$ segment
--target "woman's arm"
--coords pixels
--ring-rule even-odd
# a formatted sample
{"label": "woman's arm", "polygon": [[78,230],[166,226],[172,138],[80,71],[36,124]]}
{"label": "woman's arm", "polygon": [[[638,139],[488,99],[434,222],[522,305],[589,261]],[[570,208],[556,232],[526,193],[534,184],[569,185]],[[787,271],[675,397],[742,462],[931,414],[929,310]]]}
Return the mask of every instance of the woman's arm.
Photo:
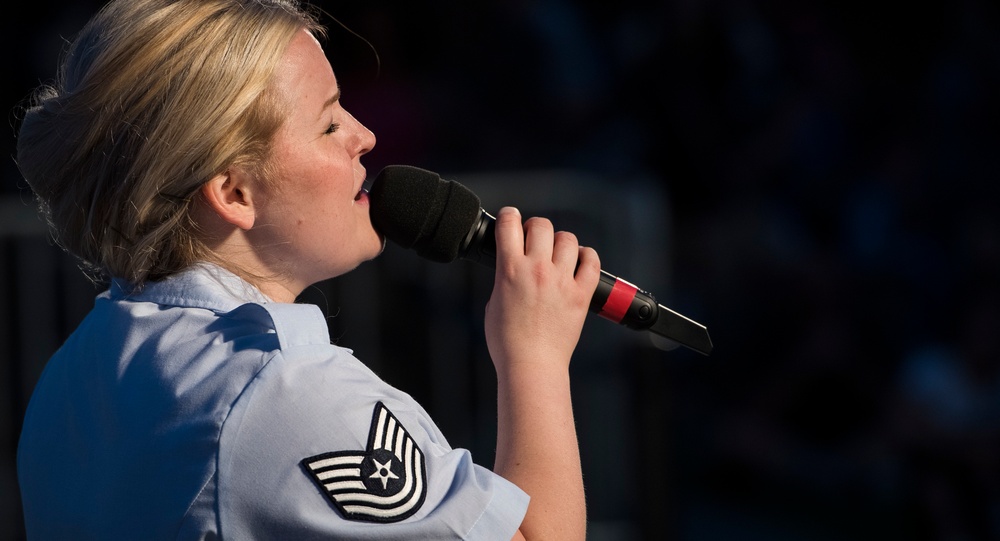
{"label": "woman's arm", "polygon": [[569,365],[599,279],[600,262],[595,250],[580,247],[575,236],[564,232],[556,233],[548,220],[533,218],[522,224],[520,215],[514,208],[503,208],[497,216],[497,268],[494,290],[486,310],[486,339],[498,376],[498,442],[495,471],[516,484],[531,496],[531,501],[519,532],[527,539],[585,539],[586,511],[580,459],[571,401]]}

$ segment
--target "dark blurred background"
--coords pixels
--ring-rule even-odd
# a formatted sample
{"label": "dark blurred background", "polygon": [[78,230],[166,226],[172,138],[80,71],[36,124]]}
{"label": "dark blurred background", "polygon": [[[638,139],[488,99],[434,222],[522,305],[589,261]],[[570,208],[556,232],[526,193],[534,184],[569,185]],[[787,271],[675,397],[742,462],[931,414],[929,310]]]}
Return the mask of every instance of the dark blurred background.
{"label": "dark blurred background", "polygon": [[[371,44],[335,28],[326,48],[343,87],[345,106],[376,133],[379,142],[365,162],[372,175],[386,164],[406,162],[473,186],[489,210],[510,203],[547,216],[599,250],[606,268],[650,290],[664,304],[708,326],[717,349],[708,358],[594,318],[589,320],[572,370],[593,540],[967,540],[1000,539],[1000,191],[996,178],[1000,125],[1000,7],[988,0],[857,2],[756,0],[571,2],[567,0],[487,0],[478,2],[316,2]],[[470,448],[489,467],[495,441],[493,373],[481,339],[481,313],[490,288],[490,273],[461,263],[433,264],[390,246],[382,258],[302,295],[328,312],[334,338],[427,407],[455,446]],[[14,461],[20,417],[46,359],[87,310],[97,292],[48,240],[13,161],[15,111],[4,136],[0,228],[0,459],[1,539],[22,539]],[[31,88],[52,79],[59,51],[101,2],[37,0],[4,19],[4,106],[13,111]]]}

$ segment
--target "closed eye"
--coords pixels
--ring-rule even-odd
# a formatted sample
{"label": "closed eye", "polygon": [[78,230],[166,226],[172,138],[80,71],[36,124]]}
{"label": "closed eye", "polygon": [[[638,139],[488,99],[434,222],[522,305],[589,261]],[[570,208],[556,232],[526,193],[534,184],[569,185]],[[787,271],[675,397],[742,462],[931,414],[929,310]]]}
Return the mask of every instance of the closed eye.
{"label": "closed eye", "polygon": [[340,125],[341,124],[335,123],[331,123],[324,133],[325,134],[331,134],[335,132],[339,129]]}

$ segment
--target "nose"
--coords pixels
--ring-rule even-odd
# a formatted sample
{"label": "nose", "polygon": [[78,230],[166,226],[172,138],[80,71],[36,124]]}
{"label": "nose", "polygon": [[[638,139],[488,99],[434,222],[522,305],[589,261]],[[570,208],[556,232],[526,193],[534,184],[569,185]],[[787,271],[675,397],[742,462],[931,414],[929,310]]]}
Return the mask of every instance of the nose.
{"label": "nose", "polygon": [[358,155],[362,155],[372,150],[376,142],[375,134],[365,126],[352,115],[349,112],[348,114],[355,124],[355,131],[357,139],[357,149]]}
{"label": "nose", "polygon": [[372,150],[376,142],[376,138],[373,132],[363,125],[361,125],[362,130],[363,134],[363,146],[361,150],[360,149],[360,154],[364,154]]}

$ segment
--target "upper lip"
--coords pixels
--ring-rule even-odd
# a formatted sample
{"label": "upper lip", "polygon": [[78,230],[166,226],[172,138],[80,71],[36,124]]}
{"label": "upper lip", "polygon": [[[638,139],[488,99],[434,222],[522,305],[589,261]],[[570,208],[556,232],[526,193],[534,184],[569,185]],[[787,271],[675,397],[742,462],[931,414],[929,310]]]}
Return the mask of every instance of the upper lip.
{"label": "upper lip", "polygon": [[367,173],[364,167],[359,167],[361,175],[361,183],[358,192],[367,192],[370,185],[367,177]]}

